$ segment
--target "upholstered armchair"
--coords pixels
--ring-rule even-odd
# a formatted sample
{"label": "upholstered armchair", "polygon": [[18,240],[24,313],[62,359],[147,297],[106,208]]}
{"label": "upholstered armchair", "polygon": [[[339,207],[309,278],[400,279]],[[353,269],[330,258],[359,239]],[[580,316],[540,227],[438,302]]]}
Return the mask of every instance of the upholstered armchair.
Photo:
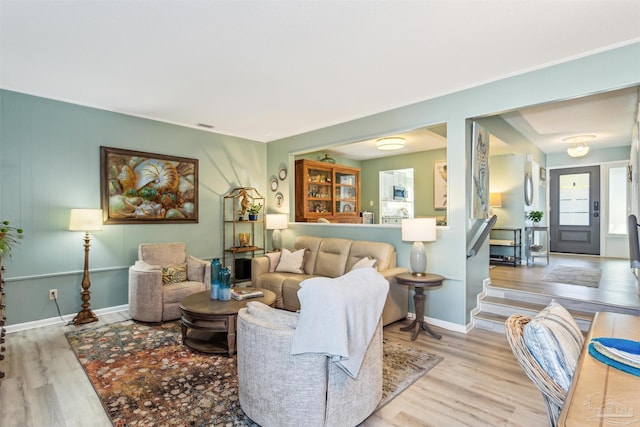
{"label": "upholstered armchair", "polygon": [[255,422],[264,427],[311,426],[351,427],[359,424],[374,412],[382,396],[382,322],[380,321],[366,350],[362,364],[356,378],[352,378],[326,355],[317,353],[291,354],[294,332],[299,321],[299,314],[273,308],[258,302],[250,302],[238,313],[237,326],[238,349],[237,356],[239,401],[244,412]]}
{"label": "upholstered armchair", "polygon": [[210,285],[210,264],[193,256],[186,256],[186,243],[161,243],[159,244],[140,244],[138,250],[138,261],[129,268],[129,311],[132,319],[147,322],[162,322],[180,318],[179,302],[185,297],[191,294],[209,289]]}

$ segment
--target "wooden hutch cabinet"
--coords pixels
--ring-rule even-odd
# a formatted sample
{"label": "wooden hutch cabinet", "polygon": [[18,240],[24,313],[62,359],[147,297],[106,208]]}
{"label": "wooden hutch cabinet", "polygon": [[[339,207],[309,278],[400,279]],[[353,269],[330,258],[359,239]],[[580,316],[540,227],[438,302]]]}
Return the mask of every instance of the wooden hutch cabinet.
{"label": "wooden hutch cabinet", "polygon": [[362,223],[362,219],[359,214],[360,210],[360,169],[358,168],[305,159],[295,161],[295,222],[317,222],[319,218],[324,218],[331,222],[340,223]]}

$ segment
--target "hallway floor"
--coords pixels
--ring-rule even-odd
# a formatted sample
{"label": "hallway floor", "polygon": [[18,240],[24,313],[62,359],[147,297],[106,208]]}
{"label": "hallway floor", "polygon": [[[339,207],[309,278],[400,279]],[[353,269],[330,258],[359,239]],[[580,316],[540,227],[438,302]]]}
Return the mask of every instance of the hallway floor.
{"label": "hallway floor", "polygon": [[[498,284],[502,287],[529,291],[554,296],[604,303],[610,305],[640,309],[640,295],[638,295],[638,282],[629,265],[629,260],[580,255],[551,253],[549,264],[538,258],[535,264],[530,266],[522,265],[518,267],[504,266],[498,266],[490,269],[490,278],[494,284]],[[580,267],[599,268],[602,272],[599,288],[545,282],[541,280],[554,265],[563,265]]]}

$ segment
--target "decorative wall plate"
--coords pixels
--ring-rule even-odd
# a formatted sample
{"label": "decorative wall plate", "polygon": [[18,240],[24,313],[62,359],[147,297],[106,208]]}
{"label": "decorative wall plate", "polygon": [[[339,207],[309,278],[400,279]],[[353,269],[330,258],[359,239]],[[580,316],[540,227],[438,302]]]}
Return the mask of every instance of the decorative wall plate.
{"label": "decorative wall plate", "polygon": [[277,207],[279,208],[283,206],[284,202],[284,197],[282,193],[278,192],[275,196],[275,200],[276,206]]}
{"label": "decorative wall plate", "polygon": [[283,167],[284,168],[280,168],[278,174],[279,179],[282,180],[286,179],[287,175],[287,169]]}
{"label": "decorative wall plate", "polygon": [[278,187],[278,181],[276,178],[272,178],[270,182],[270,188],[272,192],[273,192],[277,191]]}

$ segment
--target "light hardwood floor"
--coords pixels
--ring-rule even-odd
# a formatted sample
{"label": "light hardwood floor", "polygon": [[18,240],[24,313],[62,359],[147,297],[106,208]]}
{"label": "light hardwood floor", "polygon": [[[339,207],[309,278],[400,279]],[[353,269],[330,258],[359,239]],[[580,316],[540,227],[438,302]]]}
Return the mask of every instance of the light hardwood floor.
{"label": "light hardwood floor", "polygon": [[[385,337],[392,341],[401,341],[445,357],[442,362],[398,397],[365,421],[365,426],[539,426],[545,423],[544,407],[539,393],[516,363],[504,337],[488,331],[475,330],[466,335],[436,328],[444,337],[439,341],[421,334],[415,342],[410,342],[409,334],[398,329],[408,322],[401,322],[385,327]],[[77,327],[61,325],[13,333],[7,337],[7,355],[3,365],[7,375],[0,385],[0,425],[4,427],[69,426],[107,426],[111,425],[92,387],[67,342],[64,333]],[[100,321],[105,323],[124,320],[128,317],[123,313],[103,316]]]}
{"label": "light hardwood floor", "polygon": [[[444,357],[443,361],[396,398],[365,421],[364,426],[545,426],[547,421],[541,395],[514,359],[505,337],[501,334],[478,329],[462,334],[434,327],[443,337],[439,341],[422,333],[415,342],[410,341],[409,333],[398,330],[409,322],[405,321],[385,327],[385,339],[407,343]],[[63,333],[77,327],[64,325],[60,325],[8,334],[6,359],[1,363],[7,375],[0,385],[0,427],[96,426],[107,426],[111,425],[92,387],[69,346]],[[544,287],[545,292],[569,292],[589,298],[610,299],[611,303],[640,304],[640,300],[635,292],[635,280],[628,279],[628,261],[581,257],[562,257],[553,257],[552,263],[575,263],[579,265],[598,265],[603,271],[603,282],[598,290],[586,290],[576,286],[569,288],[540,284],[539,280],[547,266],[523,267],[503,267],[491,270],[492,280],[503,280],[514,287]],[[107,323],[128,319],[126,312],[103,316],[99,322]]]}

